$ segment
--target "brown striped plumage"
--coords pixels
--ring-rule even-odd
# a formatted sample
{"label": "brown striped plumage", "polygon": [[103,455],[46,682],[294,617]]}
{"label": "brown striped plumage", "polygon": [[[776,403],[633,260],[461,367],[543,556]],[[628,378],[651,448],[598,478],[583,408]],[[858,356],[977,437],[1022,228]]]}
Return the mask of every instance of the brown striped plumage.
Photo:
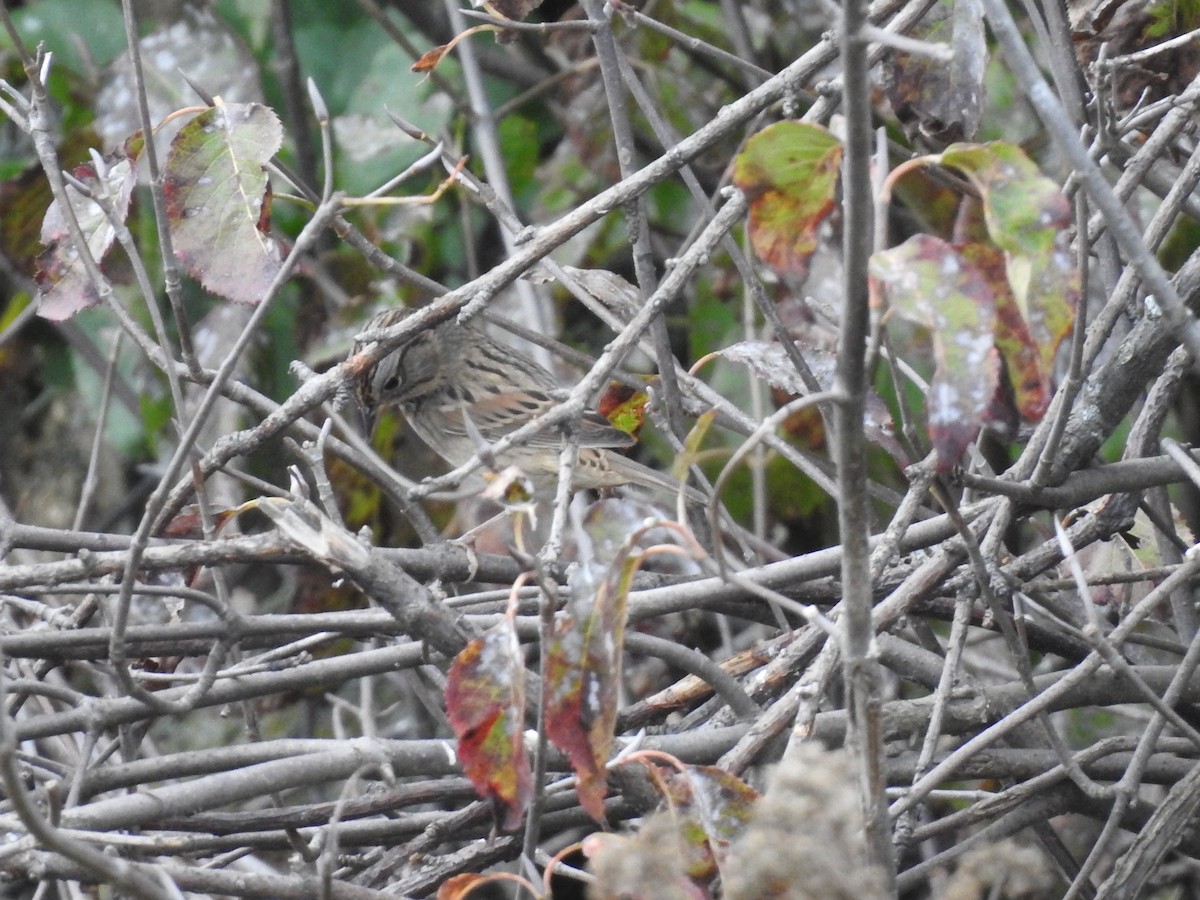
{"label": "brown striped plumage", "polygon": [[[383,409],[398,408],[420,438],[454,467],[460,466],[489,445],[560,403],[564,397],[552,375],[544,368],[489,337],[479,327],[450,320],[415,334],[368,371],[358,385],[358,397],[369,422]],[[609,450],[633,444],[632,437],[610,425],[599,413],[588,411],[577,425],[579,452],[572,485],[578,489],[606,488],[632,483],[668,491],[679,488],[675,480]],[[552,494],[556,484],[562,438],[558,430],[549,427],[498,458],[499,467],[516,466],[531,478],[539,495]],[[370,322],[370,331],[390,326],[405,318],[409,310],[389,309]]]}

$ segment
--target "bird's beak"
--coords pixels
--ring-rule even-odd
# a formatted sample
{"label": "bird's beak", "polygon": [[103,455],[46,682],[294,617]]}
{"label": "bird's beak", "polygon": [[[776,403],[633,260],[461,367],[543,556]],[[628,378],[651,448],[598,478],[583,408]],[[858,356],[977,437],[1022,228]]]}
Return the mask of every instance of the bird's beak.
{"label": "bird's beak", "polygon": [[368,442],[371,440],[375,426],[377,422],[377,415],[372,408],[362,403],[355,404],[358,413],[357,418],[357,423],[362,434]]}

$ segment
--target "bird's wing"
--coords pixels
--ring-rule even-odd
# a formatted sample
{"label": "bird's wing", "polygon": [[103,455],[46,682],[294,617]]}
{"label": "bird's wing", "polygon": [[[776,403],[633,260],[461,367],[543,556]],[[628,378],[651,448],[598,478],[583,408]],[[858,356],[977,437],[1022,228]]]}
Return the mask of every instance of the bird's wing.
{"label": "bird's wing", "polygon": [[[470,421],[480,436],[489,443],[493,443],[535,418],[554,408],[560,401],[548,395],[523,391],[494,393],[470,406]],[[580,447],[618,448],[631,446],[637,442],[631,435],[614,427],[598,411],[585,411],[579,422],[578,435]],[[555,428],[548,428],[526,440],[525,446],[537,448],[558,448],[562,441],[561,432]],[[462,406],[447,408],[443,412],[446,432],[456,437],[467,436],[462,417]]]}

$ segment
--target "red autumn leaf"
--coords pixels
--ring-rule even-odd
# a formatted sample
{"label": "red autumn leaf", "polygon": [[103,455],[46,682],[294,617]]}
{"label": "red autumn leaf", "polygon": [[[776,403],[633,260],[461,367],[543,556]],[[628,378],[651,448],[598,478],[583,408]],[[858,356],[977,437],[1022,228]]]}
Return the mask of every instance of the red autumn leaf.
{"label": "red autumn leaf", "polygon": [[494,880],[489,877],[473,873],[460,873],[449,878],[440,885],[437,892],[437,900],[461,900],[472,892],[477,885]]}
{"label": "red autumn leaf", "polygon": [[510,619],[505,618],[463,649],[454,660],[449,673],[445,692],[448,718],[458,738],[458,756],[466,775],[480,795],[490,798],[503,808],[502,828],[511,831],[518,827],[532,797],[532,776],[524,742],[524,670],[514,626]]}
{"label": "red autumn leaf", "polygon": [[[930,328],[937,365],[928,400],[929,431],[943,469],[953,466],[984,423],[1015,424],[1014,409],[1026,421],[1037,421],[1049,407],[1055,356],[1064,337],[1070,332],[1081,285],[1070,249],[1071,206],[1061,192],[1018,147],[1000,141],[984,145],[955,144],[933,160],[961,171],[977,190],[987,238],[981,238],[976,227],[967,228],[975,239],[952,244],[930,235],[917,235],[903,245],[873,256],[871,270],[895,312]],[[1008,380],[1000,384],[1001,355]]]}
{"label": "red autumn leaf", "polygon": [[612,382],[600,397],[597,404],[597,411],[618,429],[636,437],[645,421],[649,395],[643,391],[639,391],[618,382]]}
{"label": "red autumn leaf", "polygon": [[426,51],[411,67],[411,71],[420,73],[429,72],[435,69],[450,48],[450,44],[443,44]]}
{"label": "red autumn leaf", "polygon": [[[203,536],[203,525],[199,507],[192,505],[188,505],[162,527],[159,533],[161,537],[184,539],[197,539]],[[211,512],[214,532],[220,532],[226,523],[238,513],[239,509],[220,509]]]}
{"label": "red autumn leaf", "polygon": [[588,568],[579,568],[570,582],[570,596],[565,610],[558,615],[547,659],[545,728],[549,740],[567,755],[577,778],[577,794],[585,811],[598,821],[603,821],[607,787],[605,767],[611,750],[617,712],[628,592],[641,558],[626,543],[597,585]]}
{"label": "red autumn leaf", "polygon": [[872,258],[870,272],[884,290],[892,310],[927,327],[931,333],[936,364],[927,402],[928,431],[938,457],[938,468],[945,472],[957,464],[966,448],[976,438],[999,381],[999,356],[995,347],[995,297],[998,286],[958,248],[930,235],[917,235],[895,248],[877,254]]}

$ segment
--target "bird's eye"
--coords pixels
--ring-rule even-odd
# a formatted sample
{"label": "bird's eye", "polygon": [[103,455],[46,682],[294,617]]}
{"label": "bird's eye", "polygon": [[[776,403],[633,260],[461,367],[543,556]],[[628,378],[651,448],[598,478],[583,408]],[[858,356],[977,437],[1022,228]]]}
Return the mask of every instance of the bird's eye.
{"label": "bird's eye", "polygon": [[400,382],[398,376],[392,375],[382,386],[383,391],[391,391],[398,387]]}

